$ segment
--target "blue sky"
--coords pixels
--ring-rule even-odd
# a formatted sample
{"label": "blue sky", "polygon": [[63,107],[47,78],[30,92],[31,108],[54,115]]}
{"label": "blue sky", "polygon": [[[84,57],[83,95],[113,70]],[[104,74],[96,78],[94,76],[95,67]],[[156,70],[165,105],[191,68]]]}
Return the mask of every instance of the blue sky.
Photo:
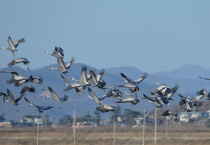
{"label": "blue sky", "polygon": [[[178,0],[174,1],[164,0],[149,0],[147,1],[135,0],[61,0],[63,1],[39,0],[34,1],[22,0],[16,1],[12,0],[0,0],[0,46],[8,46],[7,41],[9,34],[14,41],[24,37],[26,42],[18,47],[19,52],[16,52],[16,57],[27,57],[30,61],[30,67],[33,69],[56,63],[56,59],[43,52],[47,48],[51,53],[56,45],[63,48],[65,53],[65,61],[71,60],[71,57],[75,57],[75,62],[84,63],[99,69],[122,66],[133,66],[145,72],[151,73],[155,72],[172,70],[186,64],[194,64],[199,65],[205,68],[210,68],[210,1],[206,0],[199,1],[189,0]],[[6,67],[9,62],[13,59],[12,53],[5,50],[0,50],[0,67]]]}

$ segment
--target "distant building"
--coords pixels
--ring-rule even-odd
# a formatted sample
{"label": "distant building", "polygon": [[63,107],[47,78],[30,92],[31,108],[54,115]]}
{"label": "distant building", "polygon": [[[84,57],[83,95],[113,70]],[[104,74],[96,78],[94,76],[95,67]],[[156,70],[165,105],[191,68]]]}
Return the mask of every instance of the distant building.
{"label": "distant building", "polygon": [[11,127],[11,123],[9,122],[0,122],[0,127],[2,128],[3,127],[7,128]]}
{"label": "distant building", "polygon": [[207,115],[208,113],[208,117],[210,120],[210,110],[206,111]]}
{"label": "distant building", "polygon": [[189,122],[189,114],[186,112],[182,112],[180,115],[180,122]]}

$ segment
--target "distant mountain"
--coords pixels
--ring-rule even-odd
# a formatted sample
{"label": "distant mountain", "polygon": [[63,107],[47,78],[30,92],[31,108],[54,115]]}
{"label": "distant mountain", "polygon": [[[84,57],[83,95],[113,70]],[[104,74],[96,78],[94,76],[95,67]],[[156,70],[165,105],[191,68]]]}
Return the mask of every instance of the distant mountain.
{"label": "distant mountain", "polygon": [[163,72],[159,72],[155,74],[163,75],[168,77],[173,78],[177,80],[178,79],[198,79],[199,75],[200,76],[210,77],[210,69],[206,69],[198,65],[193,65],[190,64],[182,66],[179,68],[171,71]]}

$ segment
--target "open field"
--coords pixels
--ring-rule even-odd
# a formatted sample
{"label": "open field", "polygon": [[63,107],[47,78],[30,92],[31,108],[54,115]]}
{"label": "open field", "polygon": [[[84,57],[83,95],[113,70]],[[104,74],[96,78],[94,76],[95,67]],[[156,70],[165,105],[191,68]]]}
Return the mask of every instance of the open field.
{"label": "open field", "polygon": [[[157,144],[162,145],[210,145],[210,128],[199,127],[195,128],[184,127],[180,128],[168,128],[168,138],[166,135],[165,128],[158,128],[157,137]],[[86,128],[77,128],[76,133],[76,145],[113,145],[113,127],[88,127]],[[5,129],[1,128],[0,135],[0,145],[37,145],[37,140],[36,128],[9,128]],[[55,128],[40,128],[39,141],[39,145],[73,145],[73,141],[72,128],[70,127],[59,127]],[[142,145],[142,128],[140,127],[135,128],[127,127],[116,127],[116,145]],[[145,135],[145,145],[154,145],[154,127],[147,127]]]}

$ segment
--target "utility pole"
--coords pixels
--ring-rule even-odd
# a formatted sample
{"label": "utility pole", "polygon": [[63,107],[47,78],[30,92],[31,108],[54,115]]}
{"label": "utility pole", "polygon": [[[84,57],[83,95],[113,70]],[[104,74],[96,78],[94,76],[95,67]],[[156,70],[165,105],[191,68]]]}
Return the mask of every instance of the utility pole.
{"label": "utility pole", "polygon": [[168,138],[168,118],[166,116],[166,138]]}
{"label": "utility pole", "polygon": [[157,109],[155,107],[155,145],[157,145]]}
{"label": "utility pole", "polygon": [[143,144],[141,145],[145,145],[145,126],[146,128],[145,123],[145,110],[144,108],[144,112],[143,125]]}
{"label": "utility pole", "polygon": [[73,133],[74,145],[76,145],[76,104],[73,110]]}
{"label": "utility pole", "polygon": [[40,121],[38,117],[37,119],[37,145],[39,145],[39,125]]}
{"label": "utility pole", "polygon": [[115,140],[116,136],[115,135],[116,128],[115,123],[115,119],[114,122],[114,128],[113,141],[113,145],[115,145]]}

